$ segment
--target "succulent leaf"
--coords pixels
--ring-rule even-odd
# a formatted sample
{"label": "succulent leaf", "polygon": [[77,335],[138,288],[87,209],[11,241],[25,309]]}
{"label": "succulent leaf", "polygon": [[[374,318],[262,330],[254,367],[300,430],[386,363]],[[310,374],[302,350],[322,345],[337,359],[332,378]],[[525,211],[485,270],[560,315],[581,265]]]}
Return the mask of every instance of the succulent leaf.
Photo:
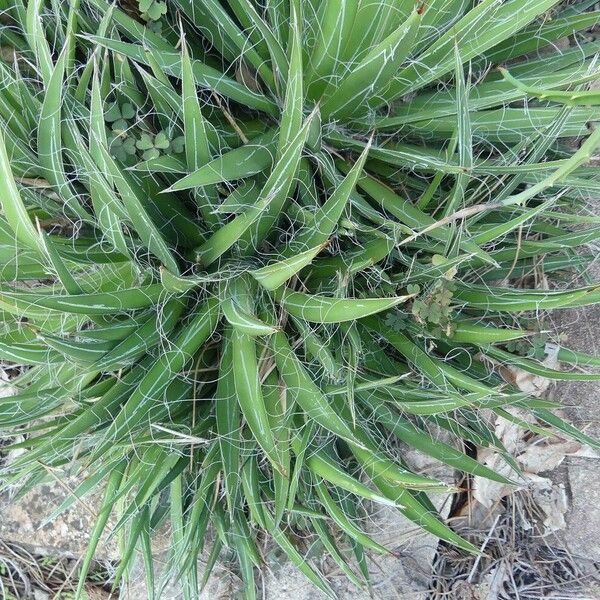
{"label": "succulent leaf", "polygon": [[[0,62],[0,321],[0,358],[21,370],[12,383],[18,393],[0,401],[0,436],[21,438],[15,460],[0,464],[0,489],[19,487],[23,493],[53,474],[86,477],[58,512],[100,489],[103,497],[80,574],[85,577],[101,537],[108,531],[125,539],[117,580],[125,575],[140,550],[153,583],[151,534],[170,519],[173,542],[164,572],[181,583],[185,600],[195,599],[219,557],[234,561],[247,598],[256,598],[255,576],[264,563],[259,544],[266,535],[324,595],[334,593],[301,541],[313,535],[354,583],[368,585],[367,553],[391,551],[366,534],[358,517],[365,501],[386,505],[463,552],[477,552],[438,515],[428,495],[449,492],[449,485],[412,471],[401,451],[403,443],[465,474],[511,485],[515,483],[465,453],[463,443],[500,447],[484,425],[486,416],[515,421],[507,408],[516,403],[530,412],[532,432],[556,433],[596,447],[600,444],[551,412],[555,406],[498,377],[493,361],[548,379],[596,380],[580,366],[599,367],[600,358],[571,350],[539,324],[546,311],[600,303],[600,284],[537,290],[534,282],[584,271],[591,257],[585,247],[600,240],[599,219],[583,214],[583,202],[600,191],[598,171],[590,166],[600,144],[599,92],[592,90],[600,46],[580,33],[600,22],[592,1],[561,9],[557,0],[412,1],[362,0],[139,0],[137,5],[81,0],[63,11],[59,4],[17,0],[3,12],[0,34],[12,60]],[[552,368],[545,361],[550,352],[575,370]],[[560,51],[557,39],[574,35],[576,47]],[[208,552],[207,571],[199,578],[196,557]],[[360,568],[356,571],[344,548],[351,548]]]}

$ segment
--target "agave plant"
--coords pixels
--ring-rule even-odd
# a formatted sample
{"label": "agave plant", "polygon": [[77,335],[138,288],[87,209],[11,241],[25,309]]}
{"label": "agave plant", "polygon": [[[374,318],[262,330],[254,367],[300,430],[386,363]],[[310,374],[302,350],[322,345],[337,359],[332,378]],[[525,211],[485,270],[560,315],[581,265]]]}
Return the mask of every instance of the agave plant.
{"label": "agave plant", "polygon": [[[464,474],[507,483],[520,481],[518,467],[486,423],[490,417],[516,422],[542,435],[558,434],[597,444],[553,413],[556,404],[528,394],[501,377],[500,364],[552,379],[592,380],[599,376],[542,364],[548,345],[537,336],[544,311],[600,302],[599,286],[536,289],[535,281],[549,273],[557,279],[583,269],[591,257],[576,249],[600,238],[599,218],[584,215],[584,201],[600,189],[599,173],[587,165],[600,141],[600,131],[589,124],[600,117],[600,93],[587,88],[598,75],[596,60],[600,42],[584,33],[600,21],[592,0],[565,6],[556,0],[395,0],[264,0],[173,0],[136,5],[87,0],[47,5],[41,0],[4,0],[1,31],[0,148],[2,266],[0,356],[20,369],[12,382],[17,395],[0,400],[0,428],[20,451],[0,472],[4,487],[24,491],[53,478],[77,474],[83,478],[55,515],[100,490],[102,495],[88,553],[82,561],[80,590],[102,534],[120,535],[122,556],[115,582],[126,575],[139,548],[145,560],[150,588],[154,588],[151,533],[169,522],[172,542],[166,573],[179,579],[186,598],[194,598],[220,556],[237,564],[247,598],[256,597],[254,578],[265,563],[264,540],[271,540],[324,594],[334,595],[327,581],[304,555],[299,539],[314,537],[354,584],[368,584],[368,554],[389,551],[366,534],[360,520],[369,502],[395,507],[418,526],[469,553],[476,549],[441,520],[429,495],[452,490],[452,486],[412,470],[401,453],[406,444]],[[464,446],[492,448],[515,470],[510,478],[478,462]],[[566,364],[600,365],[598,358],[559,347],[558,358]],[[568,36],[576,43],[558,52],[556,42]],[[207,552],[205,574],[198,574],[197,557]],[[532,415],[526,423],[514,415],[514,406]]]}

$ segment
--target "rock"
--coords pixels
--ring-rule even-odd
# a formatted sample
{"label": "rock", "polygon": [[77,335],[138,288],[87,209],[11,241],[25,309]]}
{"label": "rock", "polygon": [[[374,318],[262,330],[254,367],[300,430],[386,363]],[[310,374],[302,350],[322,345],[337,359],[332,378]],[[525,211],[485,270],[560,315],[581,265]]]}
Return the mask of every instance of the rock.
{"label": "rock", "polygon": [[[375,541],[390,549],[394,554],[382,555],[370,553],[368,562],[373,586],[373,597],[379,600],[426,600],[433,572],[433,562],[438,546],[438,538],[425,532],[397,510],[390,507],[371,505],[369,515],[361,526]],[[265,599],[270,600],[325,600],[326,596],[308,584],[306,578],[291,565],[286,563],[274,573],[265,574]],[[452,484],[453,480],[453,470],[415,451],[402,452],[404,458],[415,471]],[[354,587],[337,569],[327,569],[335,564],[328,559],[323,569],[339,600],[370,600],[369,592]],[[450,507],[449,494],[432,494],[430,498],[442,516],[446,516]]]}
{"label": "rock", "polygon": [[[50,523],[46,523],[47,518],[63,501],[67,495],[67,490],[56,482],[39,486],[16,502],[8,494],[0,495],[0,539],[34,547],[42,552],[63,553],[73,556],[78,556],[85,552],[95,519],[95,510],[97,506],[97,498],[84,498],[87,509],[77,503]],[[100,543],[98,550],[98,558],[115,560],[118,555],[115,542]],[[73,488],[74,481],[65,480],[64,485]]]}
{"label": "rock", "polygon": [[[567,414],[592,437],[600,438],[600,405],[598,401],[600,382],[588,382],[570,381],[559,383],[553,395],[557,400],[562,401],[567,408]],[[557,333],[565,333],[567,338],[563,345],[574,350],[585,352],[600,357],[600,339],[598,335],[598,325],[600,321],[600,305],[576,309],[563,310],[553,316],[554,326]],[[595,265],[590,274],[593,280],[600,281],[600,266]]]}
{"label": "rock", "polygon": [[[143,562],[141,559],[136,561],[129,581],[122,586],[121,597],[124,600],[145,600],[150,597],[147,589]],[[174,583],[169,583],[162,588],[160,595],[156,596],[162,600],[180,600],[182,597],[181,589]],[[160,581],[160,566],[163,562],[165,555],[157,557],[155,564],[155,575],[156,581]],[[198,600],[208,600],[209,596],[203,594]]]}
{"label": "rock", "polygon": [[596,459],[578,459],[569,459],[568,468],[568,482],[570,490],[571,509],[567,516],[564,538],[570,551],[579,558],[600,562],[600,461]]}
{"label": "rock", "polygon": [[[399,511],[386,507],[371,516],[372,523],[369,530],[375,540],[394,551],[398,556],[390,555],[375,558],[372,576],[377,598],[389,600],[398,598],[409,600],[424,600],[430,587],[433,570],[433,562],[438,546],[438,538],[425,532],[411,521],[404,517]],[[439,509],[449,508],[449,502],[444,504],[446,497],[440,494],[430,496]]]}
{"label": "rock", "polygon": [[[84,497],[85,506],[78,502],[52,522],[45,524],[47,517],[62,503],[69,490],[76,486],[77,480],[67,479],[61,483],[42,484],[17,502],[5,495],[0,497],[0,539],[30,546],[43,553],[64,553],[70,556],[79,556],[85,552],[98,507],[99,497]],[[439,541],[433,536],[425,533],[413,523],[392,508],[372,506],[373,512],[362,526],[374,539],[394,551],[397,555],[375,556],[370,562],[375,597],[379,600],[424,600],[432,574],[432,563]],[[326,597],[313,587],[294,566],[286,562],[282,567],[274,572],[264,570],[265,597],[269,600],[320,600]],[[402,454],[414,470],[453,484],[453,470],[419,453],[407,449]],[[340,600],[369,600],[368,593],[357,589],[348,582],[343,575],[332,569],[333,562],[324,559],[320,561]],[[228,597],[228,589],[240,589],[240,582],[217,564],[206,590],[198,600],[207,600],[217,597]],[[122,589],[125,600],[144,600],[148,597],[142,563],[138,560],[129,584]],[[168,533],[156,535],[154,544],[159,553],[155,566],[157,570],[156,579],[160,579],[160,566],[167,556],[162,553],[170,544]],[[99,545],[98,558],[116,560],[118,556],[115,540]],[[179,600],[182,596],[176,583],[165,586],[160,596],[161,600]],[[449,506],[448,495],[436,494],[431,498],[443,515]]]}
{"label": "rock", "polygon": [[[600,561],[600,460],[596,458],[568,458],[566,462],[568,474],[565,483],[570,497],[571,509],[567,515],[564,538],[571,552],[581,558],[596,561]],[[585,430],[587,435],[600,439],[600,382],[561,382],[556,389],[554,398],[564,403],[567,415],[575,425]],[[572,349],[600,356],[600,339],[598,332],[600,321],[600,305],[559,311],[554,316],[554,327],[557,333],[567,333],[567,339],[564,345]],[[592,281],[600,281],[600,262],[596,261],[590,265],[588,273]],[[600,214],[600,202],[596,201],[590,207],[590,212]]]}

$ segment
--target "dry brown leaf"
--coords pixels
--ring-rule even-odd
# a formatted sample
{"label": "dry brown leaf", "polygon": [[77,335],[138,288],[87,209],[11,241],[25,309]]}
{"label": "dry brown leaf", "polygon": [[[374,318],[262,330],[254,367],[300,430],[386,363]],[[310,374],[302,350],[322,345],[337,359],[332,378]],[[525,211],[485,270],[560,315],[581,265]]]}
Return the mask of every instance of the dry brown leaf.
{"label": "dry brown leaf", "polygon": [[[566,496],[550,481],[538,476],[538,473],[552,470],[559,466],[567,456],[596,456],[594,452],[583,447],[580,442],[568,440],[524,437],[529,433],[517,424],[498,417],[495,423],[495,433],[505,446],[508,452],[515,456],[522,469],[526,479],[520,487],[529,487],[542,503],[540,507],[548,516],[545,524],[547,531],[553,531],[562,526],[564,520],[561,514],[552,515],[552,510],[557,511],[563,506],[566,511]],[[514,487],[476,476],[473,480],[473,498],[484,507],[491,508],[507,495],[515,491]],[[514,479],[514,473],[501,456],[486,447],[480,451],[478,456],[479,460],[492,469],[501,474]],[[512,408],[508,412],[521,421],[532,421],[532,417],[522,409]]]}
{"label": "dry brown leaf", "polygon": [[538,507],[542,510],[545,516],[543,523],[545,529],[545,533],[550,533],[566,528],[565,515],[569,507],[567,495],[563,484],[556,484],[550,479],[531,474],[529,478],[531,482],[530,487],[533,499]]}
{"label": "dry brown leaf", "polygon": [[86,586],[86,593],[89,600],[116,600],[116,596],[96,586],[88,585],[90,586]]}
{"label": "dry brown leaf", "polygon": [[[507,382],[515,386],[520,390],[536,397],[541,397],[547,390],[551,384],[551,380],[531,373],[512,365],[501,364],[498,368],[501,375]],[[557,369],[558,365],[558,354],[560,347],[554,344],[546,344],[546,357],[541,363],[544,367],[552,369]]]}
{"label": "dry brown leaf", "polygon": [[560,465],[567,456],[577,455],[582,449],[582,444],[576,441],[570,441],[546,439],[534,444],[529,445],[524,452],[519,455],[517,459],[527,473],[536,474],[541,472],[553,470]]}
{"label": "dry brown leaf", "polygon": [[[475,500],[487,508],[491,508],[494,504],[513,490],[512,486],[490,480],[476,475],[473,480],[473,496]],[[497,417],[495,424],[495,434],[502,442],[509,453],[516,456],[524,446],[523,429],[513,422]],[[478,459],[491,469],[509,478],[514,478],[514,471],[497,452],[489,448],[482,448],[478,455]],[[512,407],[506,410],[522,421],[531,417],[522,409]]]}

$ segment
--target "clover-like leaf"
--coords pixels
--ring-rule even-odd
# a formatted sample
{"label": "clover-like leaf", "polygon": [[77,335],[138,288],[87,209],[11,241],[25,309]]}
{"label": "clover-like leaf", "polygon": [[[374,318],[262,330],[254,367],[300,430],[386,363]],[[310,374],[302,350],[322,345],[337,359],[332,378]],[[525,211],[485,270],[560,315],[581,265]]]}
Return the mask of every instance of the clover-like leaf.
{"label": "clover-like leaf", "polygon": [[140,150],[146,151],[154,148],[152,137],[147,133],[142,133],[140,137],[136,143],[136,147]]}
{"label": "clover-like leaf", "polygon": [[117,102],[112,102],[108,107],[104,115],[106,122],[111,123],[111,129],[116,132],[119,133],[126,131],[129,127],[129,120],[135,117],[136,111],[135,107],[129,103],[125,103],[121,105]]}
{"label": "clover-like leaf", "polygon": [[134,118],[136,114],[136,110],[134,106],[130,103],[125,103],[120,106],[121,113],[121,117],[126,120],[129,120]]}
{"label": "clover-like leaf", "polygon": [[134,155],[136,153],[136,149],[135,140],[133,137],[126,137],[123,141],[122,145],[125,152],[130,155]]}
{"label": "clover-like leaf", "polygon": [[171,140],[168,151],[171,154],[179,154],[183,152],[185,148],[185,140],[184,136],[178,136]]}
{"label": "clover-like leaf", "polygon": [[161,20],[148,20],[146,27],[155,34],[157,35],[161,35],[162,31],[163,24]]}
{"label": "clover-like leaf", "polygon": [[427,318],[428,321],[435,324],[439,324],[441,320],[442,316],[442,310],[439,304],[431,303],[433,304],[428,305]]}
{"label": "clover-like leaf", "polygon": [[160,155],[160,151],[156,148],[152,148],[143,152],[142,157],[144,161],[152,160],[158,158]]}
{"label": "clover-like leaf", "polygon": [[159,131],[155,136],[153,142],[153,146],[158,149],[165,150],[169,148],[170,142],[169,138],[164,131]]}
{"label": "clover-like leaf", "polygon": [[119,119],[115,121],[114,121],[111,126],[112,130],[118,133],[124,132],[128,129],[129,125],[127,121],[124,119]]}
{"label": "clover-like leaf", "polygon": [[451,290],[445,288],[441,290],[440,290],[437,296],[438,300],[439,303],[443,305],[449,305],[451,301],[453,294]]}
{"label": "clover-like leaf", "polygon": [[132,163],[132,158],[136,152],[136,145],[134,137],[120,135],[113,133],[109,142],[109,148],[111,156],[124,163],[128,164]]}
{"label": "clover-like leaf", "polygon": [[110,103],[104,114],[104,117],[107,122],[110,123],[114,122],[122,118],[121,108],[117,102],[112,102],[114,103]]}
{"label": "clover-like leaf", "polygon": [[[165,2],[159,1],[154,0],[150,5],[147,10],[143,11],[143,15],[152,21],[156,21],[166,14],[167,10],[167,6]],[[145,4],[148,2],[145,0]]]}
{"label": "clover-like leaf", "polygon": [[385,323],[394,330],[399,332],[405,330],[408,324],[407,316],[399,311],[390,311],[386,316]]}

